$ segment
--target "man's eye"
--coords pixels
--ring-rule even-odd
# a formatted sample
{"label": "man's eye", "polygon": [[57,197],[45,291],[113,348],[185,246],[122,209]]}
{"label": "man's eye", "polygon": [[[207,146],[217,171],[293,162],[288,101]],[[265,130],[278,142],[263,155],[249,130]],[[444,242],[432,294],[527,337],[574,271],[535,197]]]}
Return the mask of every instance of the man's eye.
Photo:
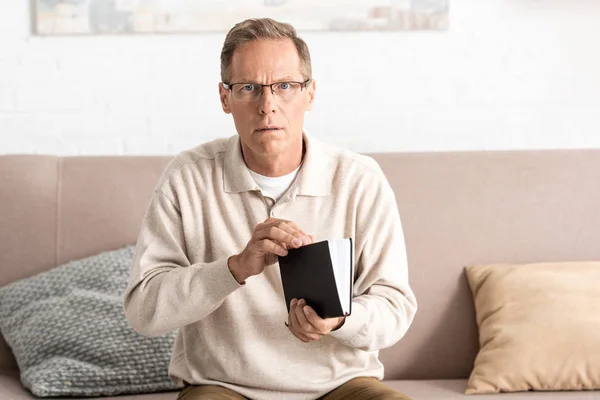
{"label": "man's eye", "polygon": [[250,84],[246,85],[245,84],[242,88],[242,91],[247,91],[249,92],[254,90],[254,85]]}
{"label": "man's eye", "polygon": [[279,88],[283,90],[288,90],[291,86],[288,82],[284,82],[279,84]]}

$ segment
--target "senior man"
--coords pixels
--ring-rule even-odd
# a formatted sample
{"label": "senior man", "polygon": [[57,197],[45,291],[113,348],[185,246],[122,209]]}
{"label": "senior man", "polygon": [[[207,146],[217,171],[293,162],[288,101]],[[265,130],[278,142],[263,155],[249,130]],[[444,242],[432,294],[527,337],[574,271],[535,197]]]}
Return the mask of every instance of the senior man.
{"label": "senior man", "polygon": [[[207,399],[364,400],[409,398],[381,383],[384,371],[377,352],[398,342],[410,326],[418,306],[409,284],[403,232],[394,194],[375,160],[316,140],[303,130],[305,112],[311,109],[316,95],[308,47],[291,25],[268,19],[252,19],[236,24],[227,34],[221,55],[221,80],[219,92],[223,112],[231,114],[238,134],[215,140],[178,154],[166,168],[155,189],[139,235],[130,280],[124,296],[124,307],[131,326],[141,334],[152,336],[178,329],[168,375],[183,387],[179,400]],[[351,316],[323,319],[302,299],[294,299],[287,311],[276,257],[286,255],[289,250],[320,240],[353,237],[355,270]]]}

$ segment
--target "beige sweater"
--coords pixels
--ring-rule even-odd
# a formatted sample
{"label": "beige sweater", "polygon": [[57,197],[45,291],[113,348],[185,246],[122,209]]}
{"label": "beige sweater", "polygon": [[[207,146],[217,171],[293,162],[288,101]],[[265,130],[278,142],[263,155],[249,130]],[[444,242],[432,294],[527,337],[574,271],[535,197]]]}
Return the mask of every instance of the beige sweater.
{"label": "beige sweater", "polygon": [[[168,373],[176,383],[217,384],[230,388],[251,399],[316,399],[356,376],[383,377],[383,367],[378,358],[378,350],[393,345],[403,336],[411,324],[417,308],[415,297],[409,285],[403,233],[394,194],[377,163],[371,158],[326,145],[305,135],[306,151],[303,166],[288,191],[277,203],[262,194],[243,161],[238,135],[225,139],[219,139],[180,154],[167,167],[157,186],[142,224],[129,284],[124,295],[125,313],[132,327],[141,334],[152,336],[179,329]],[[244,248],[254,228],[270,216],[292,220],[318,241],[330,238],[353,237],[356,261],[354,295],[351,314],[340,329],[319,340],[308,343],[301,342],[286,328],[287,313],[277,264],[269,267],[260,275],[249,278],[244,285],[239,285],[228,270],[227,259]]]}

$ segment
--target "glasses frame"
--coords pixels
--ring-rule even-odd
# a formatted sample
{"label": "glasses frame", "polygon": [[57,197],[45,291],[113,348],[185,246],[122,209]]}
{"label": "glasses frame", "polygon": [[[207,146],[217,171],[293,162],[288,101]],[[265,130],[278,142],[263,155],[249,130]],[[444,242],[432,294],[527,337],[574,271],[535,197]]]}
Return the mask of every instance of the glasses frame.
{"label": "glasses frame", "polygon": [[[249,82],[239,82],[233,83],[227,84],[229,83],[222,82],[223,88],[233,93],[233,86],[242,84],[245,85],[249,84],[257,86],[261,86],[261,90],[260,95],[256,100],[245,101],[249,103],[250,102],[257,101],[262,97],[265,87],[269,87],[271,91],[272,95],[274,95],[274,86],[284,83],[293,83],[300,84],[301,92],[305,89],[312,80],[312,77],[303,82],[293,81],[284,81],[276,82],[269,84],[261,84]],[[241,101],[236,99],[235,99],[237,101]]]}

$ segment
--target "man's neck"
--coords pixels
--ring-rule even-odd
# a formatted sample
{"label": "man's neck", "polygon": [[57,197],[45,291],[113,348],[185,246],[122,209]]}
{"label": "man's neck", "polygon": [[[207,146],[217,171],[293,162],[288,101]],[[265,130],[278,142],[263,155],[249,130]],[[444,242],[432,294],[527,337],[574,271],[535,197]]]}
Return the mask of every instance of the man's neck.
{"label": "man's neck", "polygon": [[250,169],[257,174],[269,177],[280,177],[291,173],[297,169],[302,162],[305,151],[304,141],[302,143],[300,151],[288,152],[271,157],[260,157],[250,151],[251,150],[244,151],[244,147],[242,145],[242,155],[247,166]]}

